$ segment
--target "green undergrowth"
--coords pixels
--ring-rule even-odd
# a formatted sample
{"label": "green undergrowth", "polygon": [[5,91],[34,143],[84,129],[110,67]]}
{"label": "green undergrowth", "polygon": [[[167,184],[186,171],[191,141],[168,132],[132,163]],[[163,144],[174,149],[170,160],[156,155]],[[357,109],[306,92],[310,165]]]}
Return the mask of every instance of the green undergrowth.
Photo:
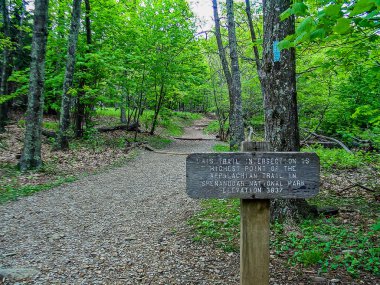
{"label": "green undergrowth", "polygon": [[[1,164],[1,172],[2,176],[0,179],[0,204],[10,201],[18,199],[20,197],[32,195],[34,193],[45,190],[48,190],[52,188],[57,187],[65,183],[73,182],[78,178],[72,175],[68,176],[56,176],[50,181],[40,184],[20,185],[17,178],[22,175],[15,166],[8,164]],[[33,171],[27,174],[33,177]]]}
{"label": "green undergrowth", "polygon": [[316,152],[320,158],[321,166],[323,170],[330,171],[338,169],[356,169],[370,164],[374,167],[380,169],[380,154],[376,153],[358,151],[358,152],[349,153],[343,149],[329,149],[321,147],[311,147],[307,148],[304,148],[303,151],[308,152]]}
{"label": "green undergrowth", "polygon": [[[181,136],[183,133],[183,128],[192,124],[193,121],[202,118],[202,115],[197,113],[183,112],[178,112],[172,111],[168,109],[162,109],[158,117],[158,127],[161,128],[162,135],[177,136]],[[140,118],[140,124],[144,130],[150,130],[154,114],[153,110],[145,110]],[[103,108],[97,110],[97,115],[109,117],[120,118],[120,110],[112,108]]]}
{"label": "green undergrowth", "polygon": [[[360,226],[342,223],[339,219],[321,217],[313,220],[303,220],[294,231],[287,231],[285,225],[278,223],[272,224],[271,248],[278,255],[288,260],[290,266],[295,266],[300,263],[303,267],[317,266],[320,272],[332,271],[341,268],[353,277],[358,277],[362,272],[367,272],[376,276],[380,276],[380,219],[372,224],[364,224]],[[211,242],[228,252],[239,251],[240,220],[238,199],[218,200],[210,200],[202,201],[203,210],[189,220],[189,224],[193,227],[194,233],[193,241],[198,242]]]}
{"label": "green undergrowth", "polygon": [[207,125],[208,126],[203,129],[204,133],[209,134],[218,134],[219,132],[219,127],[220,129],[219,122],[216,120],[212,121]]}
{"label": "green undergrowth", "polygon": [[215,242],[217,246],[223,248],[226,252],[238,251],[239,247],[238,242],[240,220],[239,209],[239,205],[240,201],[237,199],[211,199],[209,200],[202,200],[202,206],[203,210],[194,216],[189,220],[189,224],[194,228],[195,232],[194,241],[201,242]]}
{"label": "green undergrowth", "polygon": [[230,150],[230,149],[229,145],[225,144],[216,144],[214,145],[213,145],[212,149],[214,150],[212,151],[219,152],[229,152]]}
{"label": "green undergrowth", "polygon": [[[59,123],[54,121],[43,121],[42,126],[45,130],[46,129],[54,131],[58,131],[59,125]],[[20,127],[25,127],[25,120],[21,119],[19,121],[18,119],[17,125]]]}
{"label": "green undergrowth", "polygon": [[271,240],[272,248],[275,250],[276,254],[289,256],[289,263],[292,265],[301,264],[306,267],[316,265],[320,267],[320,271],[324,272],[340,268],[344,268],[352,277],[359,277],[362,271],[370,272],[376,276],[380,276],[380,219],[374,224],[366,226],[364,225],[359,227],[351,225],[342,224],[340,220],[333,218],[322,218],[314,220],[304,220],[298,226],[297,231],[286,231],[284,225],[278,223],[274,224],[272,228],[274,235]]}
{"label": "green undergrowth", "polygon": [[[170,139],[165,137],[159,136],[152,136],[146,135],[148,136],[141,136],[137,137],[136,141],[141,142],[146,142],[152,147],[156,149],[161,149],[165,148],[170,145],[170,143],[173,141]],[[134,139],[135,138],[131,138],[127,140],[133,143]]]}

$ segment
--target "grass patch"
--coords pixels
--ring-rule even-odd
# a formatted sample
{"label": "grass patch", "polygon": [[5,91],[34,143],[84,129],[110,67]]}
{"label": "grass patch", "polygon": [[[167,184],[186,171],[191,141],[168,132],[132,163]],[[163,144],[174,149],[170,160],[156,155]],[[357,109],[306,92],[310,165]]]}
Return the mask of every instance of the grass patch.
{"label": "grass patch", "polygon": [[356,169],[365,165],[371,164],[379,169],[380,165],[380,154],[360,152],[349,153],[343,149],[330,149],[319,147],[311,147],[303,149],[303,151],[308,152],[315,152],[320,158],[322,169],[329,171],[337,169],[343,170],[344,169]]}
{"label": "grass patch", "polygon": [[[202,115],[197,113],[183,112],[178,112],[172,111],[168,109],[162,109],[158,117],[157,126],[163,130],[162,134],[172,136],[182,136],[184,127],[191,125],[193,121],[202,118]],[[150,130],[154,114],[153,110],[145,110],[143,114],[140,118],[140,123],[142,127],[146,130]],[[101,116],[117,118],[121,117],[120,116],[120,110],[112,108],[97,109],[97,114]]]}
{"label": "grass patch", "polygon": [[380,276],[380,240],[379,236],[380,232],[380,219],[374,225],[362,226],[358,228],[351,225],[342,224],[334,218],[326,219],[321,219],[314,220],[305,220],[300,224],[297,232],[286,232],[283,225],[277,223],[272,227],[275,234],[272,240],[272,246],[277,254],[285,254],[290,256],[289,262],[292,266],[300,263],[306,266],[319,265],[322,272],[339,268],[344,268],[352,277],[358,277],[363,270],[371,273],[376,276]]}
{"label": "grass patch", "polygon": [[[42,127],[46,129],[48,129],[54,131],[58,131],[59,127],[59,122],[49,121],[43,121],[42,123]],[[17,126],[23,128],[24,128],[26,124],[25,120],[21,119],[17,121]]]}
{"label": "grass patch", "polygon": [[216,144],[214,145],[213,145],[212,149],[214,150],[212,151],[219,152],[229,152],[230,150],[230,149],[229,145],[225,144]]}
{"label": "grass patch", "polygon": [[0,204],[10,201],[18,199],[20,197],[32,195],[33,193],[45,190],[48,190],[52,188],[57,187],[65,183],[73,182],[78,179],[72,175],[67,177],[55,177],[55,181],[48,182],[43,184],[33,185],[18,186],[12,183],[8,183],[7,185],[2,185],[0,192]]}
{"label": "grass patch", "polygon": [[221,200],[221,199],[202,200],[203,210],[189,220],[189,224],[195,229],[195,236],[193,240],[198,242],[209,241],[213,241],[218,246],[229,252],[232,251],[238,251],[239,247],[237,240],[239,233],[240,218],[239,211],[239,207],[240,201],[236,199]]}
{"label": "grass patch", "polygon": [[198,113],[184,112],[175,112],[175,111],[173,112],[174,116],[175,116],[191,122],[195,120],[198,120],[202,118],[202,115]]}
{"label": "grass patch", "polygon": [[203,133],[210,134],[218,134],[219,132],[219,122],[216,120],[212,121],[211,121],[203,131],[205,132]]}
{"label": "grass patch", "polygon": [[179,136],[183,135],[184,131],[184,127],[189,126],[194,122],[192,121],[202,118],[201,114],[186,112],[175,112],[165,109],[161,111],[158,122],[159,127],[164,128],[164,135],[175,136]]}
{"label": "grass patch", "polygon": [[[171,139],[159,136],[141,135],[139,135],[136,140],[138,142],[146,142],[152,147],[156,149],[162,149],[168,146],[169,146],[172,141]],[[133,142],[134,140],[134,138],[129,138],[128,141]]]}
{"label": "grass patch", "polygon": [[58,131],[59,129],[59,122],[47,121],[43,121],[43,128],[48,129],[54,131]]}

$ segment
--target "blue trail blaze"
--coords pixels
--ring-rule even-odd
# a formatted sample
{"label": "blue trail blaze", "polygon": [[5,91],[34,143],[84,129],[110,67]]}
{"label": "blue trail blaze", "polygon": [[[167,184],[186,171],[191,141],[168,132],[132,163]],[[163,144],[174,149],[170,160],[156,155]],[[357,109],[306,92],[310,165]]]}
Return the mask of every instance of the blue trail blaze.
{"label": "blue trail blaze", "polygon": [[274,41],[273,44],[273,61],[275,62],[279,62],[280,60],[280,50],[278,46],[279,42],[278,41]]}

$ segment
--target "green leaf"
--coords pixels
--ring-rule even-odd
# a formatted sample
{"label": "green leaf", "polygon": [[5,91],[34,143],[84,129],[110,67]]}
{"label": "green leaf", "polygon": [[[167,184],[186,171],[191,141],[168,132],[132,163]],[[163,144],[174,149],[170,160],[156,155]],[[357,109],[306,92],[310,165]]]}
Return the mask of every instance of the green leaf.
{"label": "green leaf", "polygon": [[297,44],[307,39],[309,35],[307,32],[302,32],[302,33],[298,35],[296,39],[294,40],[294,44]]}
{"label": "green leaf", "polygon": [[288,8],[288,9],[284,11],[284,12],[280,14],[280,20],[282,21],[290,17],[293,13],[292,9],[290,8]]}
{"label": "green leaf", "polygon": [[326,33],[325,29],[321,28],[314,30],[310,35],[310,39],[313,40],[317,39],[318,38],[322,39],[325,38],[326,34]]}
{"label": "green leaf", "polygon": [[372,8],[375,4],[373,0],[359,0],[354,6],[354,8],[352,12],[351,11],[350,16],[355,16],[371,10]]}
{"label": "green leaf", "polygon": [[366,19],[361,19],[363,20],[359,21],[358,25],[361,27],[372,27],[372,22]]}
{"label": "green leaf", "polygon": [[294,46],[292,42],[286,39],[285,39],[281,41],[280,41],[278,45],[278,46],[280,50],[287,49]]}
{"label": "green leaf", "polygon": [[367,19],[371,19],[375,17],[379,14],[380,11],[378,10],[380,7],[380,0],[378,0],[379,2],[378,9],[376,9],[370,13],[367,14],[365,18]]}
{"label": "green leaf", "polygon": [[344,34],[348,33],[351,29],[351,20],[346,18],[340,18],[339,20],[338,18],[337,24],[334,26],[333,31],[339,34]]}
{"label": "green leaf", "polygon": [[312,28],[314,26],[314,22],[312,18],[313,17],[308,17],[302,21],[297,28],[296,31],[297,34],[300,34],[304,32],[309,32]]}
{"label": "green leaf", "polygon": [[297,15],[298,16],[305,16],[307,13],[308,7],[302,2],[297,2],[292,5],[292,10],[293,14]]}
{"label": "green leaf", "polygon": [[327,6],[324,10],[325,14],[333,18],[337,18],[341,16],[342,14],[341,10],[341,6],[337,4],[335,4],[333,5]]}

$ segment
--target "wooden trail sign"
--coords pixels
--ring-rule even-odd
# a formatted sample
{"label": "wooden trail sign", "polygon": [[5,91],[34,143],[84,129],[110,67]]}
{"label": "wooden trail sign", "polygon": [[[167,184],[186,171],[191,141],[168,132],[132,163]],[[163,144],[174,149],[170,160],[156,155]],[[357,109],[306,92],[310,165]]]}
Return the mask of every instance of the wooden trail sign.
{"label": "wooden trail sign", "polygon": [[190,197],[195,198],[220,198],[265,199],[284,198],[288,199],[303,198],[309,198],[318,194],[319,182],[319,157],[314,153],[286,152],[245,152],[241,153],[198,153],[192,154],[187,157],[186,169],[187,177],[187,192]]}
{"label": "wooden trail sign", "polygon": [[269,285],[269,246],[270,224],[270,199],[277,198],[308,198],[316,195],[319,190],[319,157],[313,153],[285,152],[264,152],[270,149],[269,143],[263,142],[242,142],[242,153],[202,153],[188,155],[186,162],[186,187],[188,195],[193,198],[241,198],[240,212],[241,220],[240,255],[240,285]]}

